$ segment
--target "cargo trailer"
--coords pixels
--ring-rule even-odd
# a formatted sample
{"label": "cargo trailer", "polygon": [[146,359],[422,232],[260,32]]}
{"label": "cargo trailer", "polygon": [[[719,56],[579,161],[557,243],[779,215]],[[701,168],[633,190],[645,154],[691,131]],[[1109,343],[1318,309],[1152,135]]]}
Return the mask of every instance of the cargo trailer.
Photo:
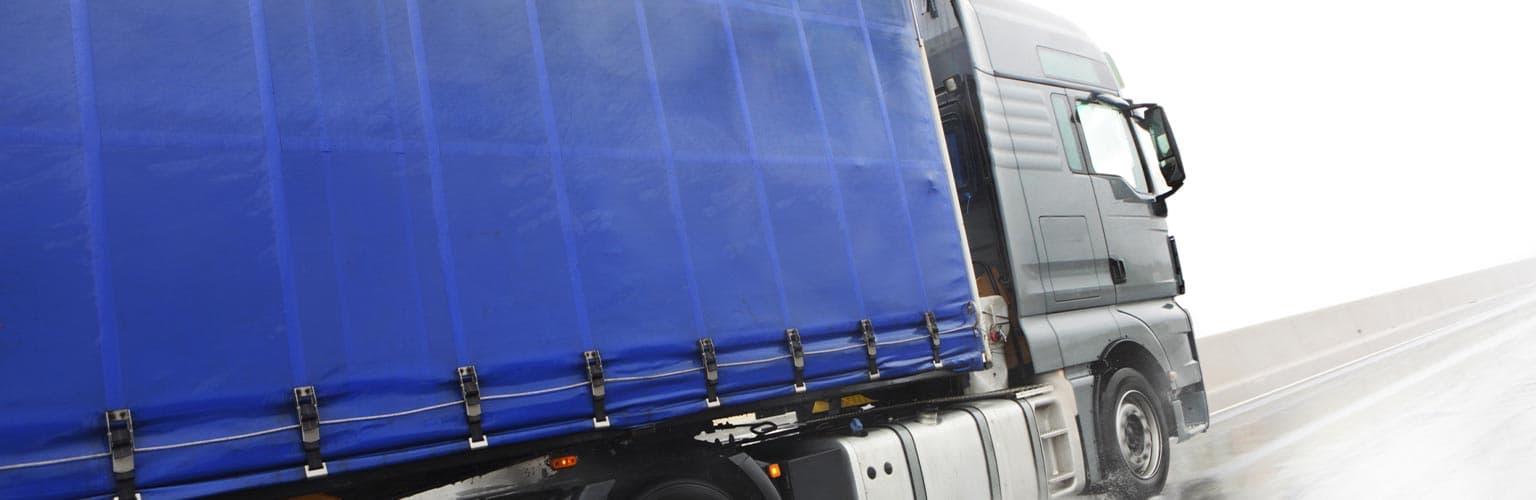
{"label": "cargo trailer", "polygon": [[558,498],[837,498],[1046,497],[1112,487],[1139,495],[1157,491],[1167,473],[1168,438],[1198,434],[1208,419],[1188,315],[1172,299],[1183,290],[1164,200],[1183,183],[1182,165],[1162,108],[1122,99],[1106,58],[1070,23],[1028,6],[1001,0],[708,0],[564,1],[272,0],[128,3],[79,0],[0,5],[0,255],[0,443],[0,497],[291,495]]}

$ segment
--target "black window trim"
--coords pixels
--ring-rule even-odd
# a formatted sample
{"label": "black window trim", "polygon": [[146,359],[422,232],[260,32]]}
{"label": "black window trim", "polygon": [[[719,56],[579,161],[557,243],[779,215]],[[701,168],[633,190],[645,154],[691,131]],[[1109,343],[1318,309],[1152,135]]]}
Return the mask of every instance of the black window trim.
{"label": "black window trim", "polygon": [[1139,140],[1136,136],[1130,117],[1122,115],[1136,151],[1137,160],[1141,167],[1141,174],[1147,187],[1147,192],[1141,192],[1125,178],[1117,174],[1098,172],[1093,163],[1089,153],[1077,108],[1077,104],[1095,104],[1087,100],[1072,96],[1065,93],[1054,92],[1051,98],[1064,97],[1067,101],[1074,138],[1078,145],[1078,153],[1083,163],[1086,172],[1078,172],[1069,170],[1072,174],[1099,176],[1109,178],[1114,178],[1126,183],[1132,191],[1145,198],[1155,198],[1154,185],[1150,176],[1150,169],[1142,150]]}

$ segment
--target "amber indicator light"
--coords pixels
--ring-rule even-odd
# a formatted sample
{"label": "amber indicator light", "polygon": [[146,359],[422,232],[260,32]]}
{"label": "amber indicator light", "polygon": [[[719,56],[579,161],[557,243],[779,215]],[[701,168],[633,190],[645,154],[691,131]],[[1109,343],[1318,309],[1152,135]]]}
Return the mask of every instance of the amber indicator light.
{"label": "amber indicator light", "polygon": [[548,463],[551,468],[557,470],[567,469],[576,466],[578,462],[578,457],[574,455],[570,455],[568,456],[563,456],[550,459]]}

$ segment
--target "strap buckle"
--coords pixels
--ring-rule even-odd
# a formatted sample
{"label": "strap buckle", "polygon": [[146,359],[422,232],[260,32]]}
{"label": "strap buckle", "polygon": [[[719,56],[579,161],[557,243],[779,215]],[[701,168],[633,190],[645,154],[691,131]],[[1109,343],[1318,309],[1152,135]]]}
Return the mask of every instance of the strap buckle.
{"label": "strap buckle", "polygon": [[107,429],[109,452],[112,462],[112,470],[117,500],[135,499],[139,497],[136,490],[135,476],[134,439],[131,411],[127,409],[109,410],[104,413]]}
{"label": "strap buckle", "polygon": [[306,478],[322,477],[328,474],[328,470],[320,454],[320,424],[318,412],[318,398],[314,386],[300,386],[292,390],[294,396],[301,435],[301,444],[305,454],[305,460],[304,473]]}
{"label": "strap buckle", "polygon": [[705,377],[706,387],[706,394],[705,403],[708,408],[714,408],[721,405],[717,390],[719,377],[717,356],[714,342],[709,338],[703,338],[698,340]]}
{"label": "strap buckle", "polygon": [[804,377],[805,358],[804,351],[800,334],[796,328],[789,328],[785,330],[788,344],[788,348],[792,361],[794,372],[794,393],[800,393],[806,392],[807,388]]}
{"label": "strap buckle", "polygon": [[940,347],[940,336],[935,316],[933,312],[929,311],[924,313],[924,320],[928,333],[932,354],[932,363],[934,368],[941,368],[944,366]]}
{"label": "strap buckle", "polygon": [[482,425],[483,415],[481,404],[481,392],[476,369],[472,364],[456,368],[465,409],[466,419],[469,429],[468,441],[470,449],[478,449],[488,446],[488,438],[484,434]]}
{"label": "strap buckle", "polygon": [[602,429],[611,426],[605,407],[606,391],[604,370],[600,353],[596,350],[584,351],[584,357],[591,393],[594,415],[592,422],[595,429]]}
{"label": "strap buckle", "polygon": [[865,346],[866,359],[867,363],[867,372],[869,380],[875,380],[880,378],[880,371],[878,366],[877,351],[877,342],[872,325],[871,319],[862,319],[859,323],[860,333]]}

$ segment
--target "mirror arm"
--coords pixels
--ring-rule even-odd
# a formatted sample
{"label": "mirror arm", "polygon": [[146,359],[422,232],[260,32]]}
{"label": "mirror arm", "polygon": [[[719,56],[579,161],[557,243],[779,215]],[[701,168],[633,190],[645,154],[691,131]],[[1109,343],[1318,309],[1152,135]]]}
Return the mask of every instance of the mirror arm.
{"label": "mirror arm", "polygon": [[1162,202],[1175,193],[1181,188],[1183,184],[1181,183],[1176,186],[1171,186],[1170,190],[1164,193],[1158,194],[1155,199],[1156,202]]}
{"label": "mirror arm", "polygon": [[1090,100],[1111,106],[1123,112],[1128,112],[1134,108],[1131,103],[1119,97],[1105,93],[1095,92],[1090,95]]}

